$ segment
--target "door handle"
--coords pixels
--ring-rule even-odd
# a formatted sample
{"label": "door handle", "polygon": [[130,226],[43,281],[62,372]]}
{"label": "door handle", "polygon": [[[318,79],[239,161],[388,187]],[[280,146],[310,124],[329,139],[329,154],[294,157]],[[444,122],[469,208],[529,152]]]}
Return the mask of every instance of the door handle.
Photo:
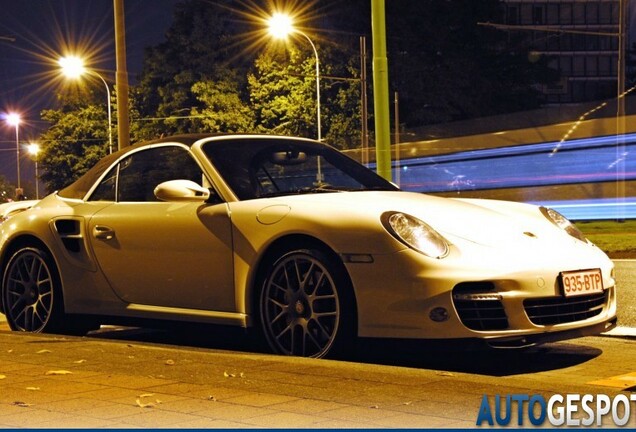
{"label": "door handle", "polygon": [[107,226],[99,225],[94,226],[94,227],[92,232],[94,237],[98,239],[105,240],[110,240],[114,238],[115,236],[115,231],[109,227]]}

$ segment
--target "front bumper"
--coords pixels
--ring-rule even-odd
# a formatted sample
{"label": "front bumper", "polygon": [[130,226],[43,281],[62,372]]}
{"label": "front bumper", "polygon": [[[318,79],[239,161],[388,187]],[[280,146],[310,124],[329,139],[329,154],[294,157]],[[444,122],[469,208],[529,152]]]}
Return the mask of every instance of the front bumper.
{"label": "front bumper", "polygon": [[[612,262],[602,254],[588,253],[555,262],[551,257],[543,256],[519,263],[518,257],[501,255],[499,262],[488,256],[488,261],[455,259],[431,260],[409,249],[394,254],[374,255],[373,263],[349,263],[347,267],[354,286],[358,308],[358,333],[360,337],[418,339],[480,339],[492,346],[525,346],[548,341],[559,340],[600,333],[616,325],[616,294]],[[560,271],[601,267],[605,291],[600,298],[585,299],[580,296],[575,302],[584,304],[572,313],[567,310],[571,307],[562,295],[557,280]],[[486,315],[485,324],[472,325],[465,320],[465,314],[453,294],[457,287],[466,284],[489,287],[493,297],[484,299],[496,301],[499,317],[495,317],[495,326],[491,325],[490,307],[475,311],[479,320]],[[567,318],[545,318],[552,313],[553,307]],[[532,307],[536,310],[538,305],[539,319],[527,311]]]}

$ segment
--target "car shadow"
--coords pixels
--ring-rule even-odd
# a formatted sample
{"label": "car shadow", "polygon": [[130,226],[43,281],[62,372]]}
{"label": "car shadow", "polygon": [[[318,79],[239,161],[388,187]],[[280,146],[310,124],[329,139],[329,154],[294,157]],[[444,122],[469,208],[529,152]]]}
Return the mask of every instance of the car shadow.
{"label": "car shadow", "polygon": [[359,362],[454,372],[459,372],[493,376],[506,376],[557,370],[582,364],[602,355],[602,350],[595,347],[565,342],[551,343],[524,348],[505,349],[466,344],[465,342],[448,342],[440,343],[428,341],[378,340],[361,340],[351,360]]}
{"label": "car shadow", "polygon": [[[469,346],[465,343],[437,343],[430,341],[418,341],[371,339],[359,339],[347,353],[333,357],[333,360],[454,372],[459,372],[493,376],[506,376],[555,370],[575,366],[591,360],[601,355],[603,350],[590,346],[565,342],[551,343],[533,347],[512,349],[495,349],[482,346]],[[109,326],[102,326],[99,330],[89,333],[88,337],[110,340],[119,340],[166,345],[195,347],[210,350],[268,353],[263,344],[246,334],[244,330],[231,327],[208,326],[184,324],[177,324],[163,328],[148,328]]]}

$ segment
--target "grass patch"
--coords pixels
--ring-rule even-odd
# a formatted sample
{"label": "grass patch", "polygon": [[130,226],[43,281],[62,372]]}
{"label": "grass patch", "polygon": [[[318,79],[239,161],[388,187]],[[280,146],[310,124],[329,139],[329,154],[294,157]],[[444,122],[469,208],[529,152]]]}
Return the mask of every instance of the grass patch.
{"label": "grass patch", "polygon": [[627,220],[623,222],[607,221],[577,222],[576,226],[584,233],[586,237],[604,251],[612,258],[636,258],[636,220]]}

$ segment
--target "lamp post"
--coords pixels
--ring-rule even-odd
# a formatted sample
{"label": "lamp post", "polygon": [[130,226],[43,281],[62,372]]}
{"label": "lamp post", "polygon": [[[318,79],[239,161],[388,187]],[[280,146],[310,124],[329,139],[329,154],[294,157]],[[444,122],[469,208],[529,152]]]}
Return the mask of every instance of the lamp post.
{"label": "lamp post", "polygon": [[110,89],[105,79],[101,75],[94,71],[86,69],[81,58],[71,56],[63,57],[58,60],[58,63],[64,75],[69,78],[77,79],[84,74],[89,74],[95,76],[101,80],[105,87],[107,96],[108,127],[109,147],[109,153],[113,153],[112,126],[111,103],[111,94]]}
{"label": "lamp post", "polygon": [[307,39],[313,50],[315,57],[315,70],[316,92],[317,129],[317,137],[318,141],[321,141],[321,117],[320,88],[319,57],[315,45],[308,35],[298,29],[294,28],[292,20],[290,16],[280,13],[274,13],[268,21],[269,32],[274,38],[285,39],[290,34],[295,33],[299,34]]}
{"label": "lamp post", "polygon": [[30,143],[27,147],[29,154],[30,154],[34,157],[35,171],[35,183],[36,199],[39,199],[39,187],[38,182],[39,184],[38,167],[38,154],[40,151],[40,146],[36,143]]}
{"label": "lamp post", "polygon": [[19,114],[15,113],[10,113],[6,116],[6,120],[9,125],[15,127],[16,147],[16,160],[17,178],[16,199],[19,199],[22,194],[21,186],[20,173],[20,160],[19,137],[19,126],[21,122],[21,118]]}

